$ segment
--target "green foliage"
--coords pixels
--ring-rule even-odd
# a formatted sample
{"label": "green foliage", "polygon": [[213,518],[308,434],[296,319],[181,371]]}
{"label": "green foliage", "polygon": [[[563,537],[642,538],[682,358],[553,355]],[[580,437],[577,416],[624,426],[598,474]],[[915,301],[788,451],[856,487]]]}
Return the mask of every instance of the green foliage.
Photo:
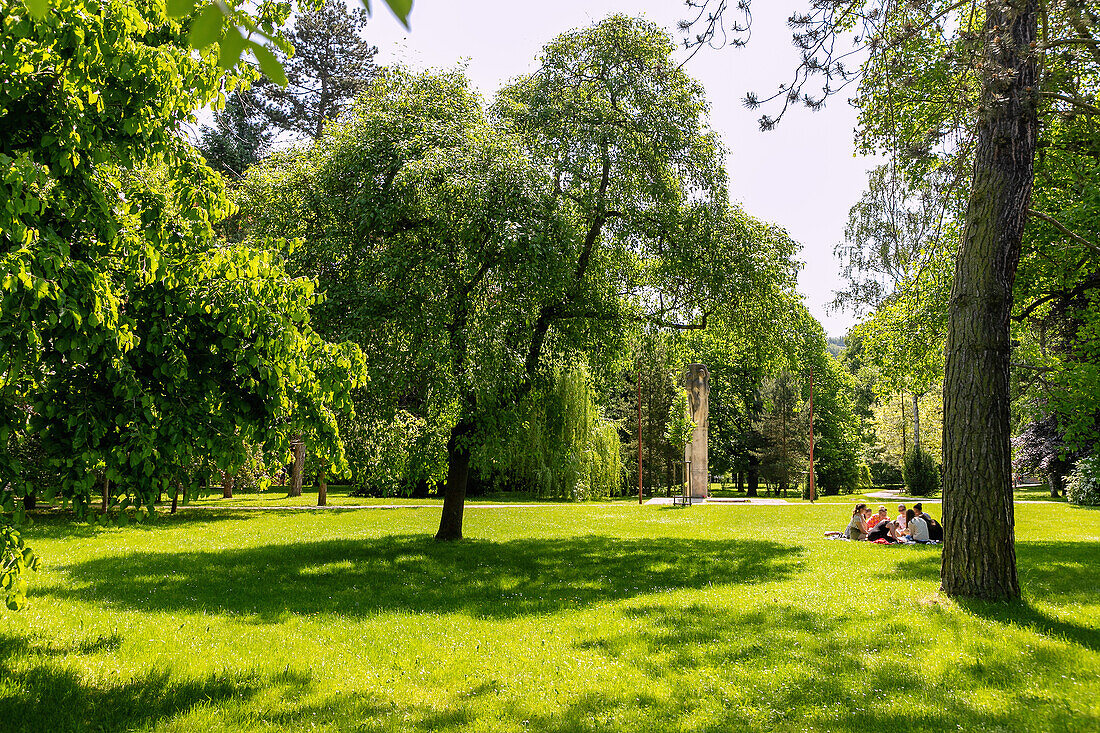
{"label": "green foliage", "polygon": [[538,497],[578,500],[605,498],[619,491],[622,480],[622,465],[619,435],[615,424],[605,419],[597,404],[588,370],[582,366],[567,370],[556,367],[549,385],[536,390],[529,398],[518,429],[505,443],[498,457],[491,448],[475,454],[475,465],[482,464],[481,473],[490,477],[499,475],[507,484],[531,491]]}
{"label": "green foliage", "polygon": [[925,497],[935,495],[940,489],[940,472],[931,454],[921,448],[915,448],[906,452],[902,471],[907,493],[913,496]]}
{"label": "green foliage", "polygon": [[865,463],[861,463],[859,467],[859,478],[857,486],[857,493],[865,493],[871,491],[874,487],[870,467]]}
{"label": "green foliage", "polygon": [[[273,240],[246,245],[217,242],[212,226],[233,211],[219,178],[176,131],[199,107],[222,104],[224,96],[256,75],[249,67],[224,71],[214,51],[192,52],[187,40],[194,26],[168,17],[159,3],[61,1],[45,18],[35,19],[19,3],[0,8],[5,43],[0,59],[0,177],[0,195],[10,203],[0,214],[0,338],[6,347],[0,362],[0,438],[5,444],[12,431],[38,436],[43,453],[61,474],[46,496],[57,492],[79,517],[87,514],[98,471],[116,487],[110,499],[116,517],[143,516],[160,490],[191,481],[190,471],[211,461],[229,472],[248,459],[248,445],[278,446],[293,431],[329,443],[333,470],[345,469],[335,417],[352,409],[348,393],[361,379],[362,356],[354,346],[324,343],[311,328],[309,309],[319,299],[312,280],[289,277],[284,266],[290,244]],[[0,484],[14,478],[17,492],[24,491],[19,462],[0,451]],[[285,17],[288,7],[265,3],[255,17],[274,24]]]}
{"label": "green foliage", "polygon": [[200,139],[197,146],[210,167],[232,179],[239,179],[248,168],[258,163],[268,152],[273,136],[266,122],[257,112],[255,95],[250,91],[237,91],[228,96],[223,109],[214,111],[215,128],[204,126],[200,132]]}
{"label": "green foliage", "polygon": [[665,436],[669,443],[682,451],[691,440],[696,426],[690,415],[688,396],[686,390],[678,389],[670,406],[666,425]]}
{"label": "green foliage", "polygon": [[808,445],[808,422],[801,394],[801,385],[796,375],[784,370],[777,377],[764,381],[763,393],[768,406],[760,421],[759,431],[764,440],[764,446],[759,452],[761,477],[766,481],[776,484],[785,493],[789,487],[798,483],[800,475],[805,471]]}
{"label": "green foliage", "polygon": [[1094,452],[1093,454],[1080,459],[1075,467],[1071,472],[1066,485],[1066,499],[1071,503],[1083,506],[1100,506],[1100,452]]}
{"label": "green foliage", "polygon": [[[5,524],[0,526],[0,592],[4,595],[7,607],[12,610],[19,610],[25,604],[28,585],[24,572],[28,570],[37,571],[40,566],[39,558],[25,543],[19,531],[13,526]],[[12,500],[10,493],[5,492],[4,507],[5,512],[13,511]]]}

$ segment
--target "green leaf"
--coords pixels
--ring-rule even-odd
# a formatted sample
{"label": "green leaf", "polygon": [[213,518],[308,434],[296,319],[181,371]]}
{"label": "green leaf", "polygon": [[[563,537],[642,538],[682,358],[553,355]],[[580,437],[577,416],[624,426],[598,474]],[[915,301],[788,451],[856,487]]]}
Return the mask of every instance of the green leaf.
{"label": "green leaf", "polygon": [[257,60],[263,73],[272,81],[283,87],[287,86],[288,81],[282,66],[271,50],[260,44],[253,42],[248,43]]}
{"label": "green leaf", "polygon": [[196,4],[196,0],[167,0],[166,5],[167,13],[169,17],[182,17],[188,15],[193,12]]}
{"label": "green leaf", "polygon": [[412,0],[386,0],[387,5],[408,30],[409,26],[408,17],[411,11],[412,5]]}
{"label": "green leaf", "polygon": [[31,15],[39,19],[45,18],[48,13],[49,7],[49,0],[25,0],[25,4]]}
{"label": "green leaf", "polygon": [[235,27],[230,27],[225,36],[220,42],[220,47],[219,66],[224,69],[228,69],[236,65],[245,46],[245,40],[241,34],[239,29]]}
{"label": "green leaf", "polygon": [[193,22],[189,36],[190,45],[196,49],[202,49],[217,41],[221,28],[223,16],[221,10],[215,5],[211,4],[204,7],[197,18]]}

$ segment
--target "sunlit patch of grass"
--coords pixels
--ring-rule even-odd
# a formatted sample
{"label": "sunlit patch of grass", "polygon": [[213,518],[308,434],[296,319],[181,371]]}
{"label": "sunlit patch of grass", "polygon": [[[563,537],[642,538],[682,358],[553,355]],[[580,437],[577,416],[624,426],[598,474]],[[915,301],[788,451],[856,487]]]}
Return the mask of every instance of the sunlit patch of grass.
{"label": "sunlit patch of grass", "polygon": [[186,512],[144,526],[98,529],[45,514],[27,534],[47,564],[35,579],[28,608],[0,619],[0,718],[6,731],[128,730],[589,731],[867,730],[888,721],[897,730],[1084,731],[1100,729],[1100,571],[1094,514],[1066,505],[1017,506],[1018,557],[1025,600],[1014,604],[959,603],[938,595],[939,547],[890,547],[824,540],[823,530],[843,527],[849,511],[836,505],[653,507],[622,503],[486,509],[467,513],[463,543],[433,543],[438,510],[304,512],[299,510]]}

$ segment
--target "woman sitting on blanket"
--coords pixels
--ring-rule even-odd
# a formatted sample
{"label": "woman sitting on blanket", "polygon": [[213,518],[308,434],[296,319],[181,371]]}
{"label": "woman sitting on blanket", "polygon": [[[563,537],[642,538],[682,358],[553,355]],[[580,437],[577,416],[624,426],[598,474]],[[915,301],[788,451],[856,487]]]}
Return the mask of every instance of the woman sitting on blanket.
{"label": "woman sitting on blanket", "polygon": [[930,540],[929,530],[928,525],[922,515],[918,515],[912,508],[906,512],[907,526],[907,541],[922,544],[928,544]]}
{"label": "woman sitting on blanket", "polygon": [[900,541],[897,524],[894,521],[890,520],[885,506],[880,506],[877,514],[871,520],[868,525],[868,541],[875,542],[882,540],[890,544],[896,543]]}
{"label": "woman sitting on blanket", "polygon": [[846,539],[862,541],[867,539],[868,531],[866,516],[870,511],[865,503],[859,503],[855,507],[849,524],[842,534]]}

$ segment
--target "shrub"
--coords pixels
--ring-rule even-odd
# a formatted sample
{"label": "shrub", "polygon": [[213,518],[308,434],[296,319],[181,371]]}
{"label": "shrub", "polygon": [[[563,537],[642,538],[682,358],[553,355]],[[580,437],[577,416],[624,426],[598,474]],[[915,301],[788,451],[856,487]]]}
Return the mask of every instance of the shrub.
{"label": "shrub", "polygon": [[916,448],[907,452],[905,456],[902,470],[904,482],[908,493],[913,496],[931,496],[939,491],[939,471],[932,456],[926,451],[920,448]]}
{"label": "shrub", "polygon": [[1100,506],[1100,450],[1079,460],[1076,466],[1070,474],[1066,487],[1066,494],[1068,501],[1074,504],[1086,506]]}
{"label": "shrub", "polygon": [[903,484],[902,472],[895,466],[882,461],[874,461],[869,467],[873,483],[876,486]]}
{"label": "shrub", "polygon": [[859,477],[858,488],[861,493],[865,493],[873,489],[873,483],[870,469],[867,464],[864,463],[859,465]]}

